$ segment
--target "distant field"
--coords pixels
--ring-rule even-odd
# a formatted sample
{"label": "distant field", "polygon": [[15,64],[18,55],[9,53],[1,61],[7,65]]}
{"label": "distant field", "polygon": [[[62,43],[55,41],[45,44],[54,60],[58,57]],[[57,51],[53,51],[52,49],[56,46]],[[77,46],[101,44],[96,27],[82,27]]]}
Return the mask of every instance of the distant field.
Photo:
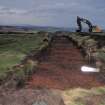
{"label": "distant field", "polygon": [[12,66],[17,64],[20,63],[21,60],[32,50],[38,49],[39,47],[42,43],[42,38],[41,34],[40,36],[36,34],[26,34],[28,35],[24,34],[0,34],[0,76],[3,72],[4,73],[9,69],[7,68],[11,68]]}

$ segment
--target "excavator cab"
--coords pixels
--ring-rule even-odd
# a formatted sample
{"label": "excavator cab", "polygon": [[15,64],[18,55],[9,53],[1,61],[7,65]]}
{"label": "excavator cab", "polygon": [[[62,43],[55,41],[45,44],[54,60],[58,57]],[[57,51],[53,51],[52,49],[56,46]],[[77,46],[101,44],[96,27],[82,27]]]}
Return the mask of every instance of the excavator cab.
{"label": "excavator cab", "polygon": [[102,32],[102,30],[97,26],[93,26],[91,22],[89,20],[82,18],[78,16],[77,15],[77,20],[78,30],[77,28],[76,32],[81,32],[82,30],[82,22],[88,25],[89,29],[88,28],[88,32]]}

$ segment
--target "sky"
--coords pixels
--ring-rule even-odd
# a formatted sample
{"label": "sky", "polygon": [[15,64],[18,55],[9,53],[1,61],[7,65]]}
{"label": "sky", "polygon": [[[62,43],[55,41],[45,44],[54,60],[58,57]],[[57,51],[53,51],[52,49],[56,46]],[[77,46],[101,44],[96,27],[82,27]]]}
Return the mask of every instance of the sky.
{"label": "sky", "polygon": [[79,16],[88,19],[92,22],[93,25],[97,25],[103,28],[105,28],[105,0],[0,0],[0,24],[5,25],[21,25],[25,24],[30,25],[47,26],[65,27],[76,27],[76,20],[77,16]]}

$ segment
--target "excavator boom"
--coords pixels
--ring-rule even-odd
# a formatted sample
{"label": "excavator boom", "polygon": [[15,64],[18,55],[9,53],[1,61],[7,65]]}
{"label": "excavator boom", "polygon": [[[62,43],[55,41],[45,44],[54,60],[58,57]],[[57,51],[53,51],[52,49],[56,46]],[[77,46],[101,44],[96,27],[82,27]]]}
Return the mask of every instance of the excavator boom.
{"label": "excavator boom", "polygon": [[77,22],[78,28],[77,32],[81,32],[82,30],[82,26],[81,22],[86,23],[89,27],[89,32],[92,32],[92,24],[89,20],[82,18],[81,19],[78,15],[77,18]]}

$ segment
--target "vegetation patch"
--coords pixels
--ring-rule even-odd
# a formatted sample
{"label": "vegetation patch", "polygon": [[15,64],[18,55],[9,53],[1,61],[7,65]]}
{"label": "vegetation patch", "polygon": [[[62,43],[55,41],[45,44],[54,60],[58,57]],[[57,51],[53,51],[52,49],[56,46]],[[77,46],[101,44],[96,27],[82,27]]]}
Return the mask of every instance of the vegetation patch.
{"label": "vegetation patch", "polygon": [[65,105],[104,105],[105,103],[104,104],[105,100],[105,87],[99,87],[97,88],[87,89],[79,88],[69,89],[62,92],[62,97],[64,101]]}
{"label": "vegetation patch", "polygon": [[[38,35],[37,33],[35,34],[26,34],[28,35],[22,34],[1,34],[0,37],[0,43],[1,41],[0,46],[0,81],[5,80],[6,76],[7,78],[8,72],[14,72],[16,73],[15,78],[19,80],[27,79],[25,78],[28,77],[31,73],[32,75],[32,71],[33,67],[37,65],[37,61],[27,60],[23,66],[21,66],[21,60],[25,59],[26,56],[31,54],[32,55],[31,53],[35,54],[35,53],[40,51],[45,48],[48,44],[48,42],[43,42],[43,38],[46,36],[44,34]],[[16,65],[18,66],[15,66]]]}

